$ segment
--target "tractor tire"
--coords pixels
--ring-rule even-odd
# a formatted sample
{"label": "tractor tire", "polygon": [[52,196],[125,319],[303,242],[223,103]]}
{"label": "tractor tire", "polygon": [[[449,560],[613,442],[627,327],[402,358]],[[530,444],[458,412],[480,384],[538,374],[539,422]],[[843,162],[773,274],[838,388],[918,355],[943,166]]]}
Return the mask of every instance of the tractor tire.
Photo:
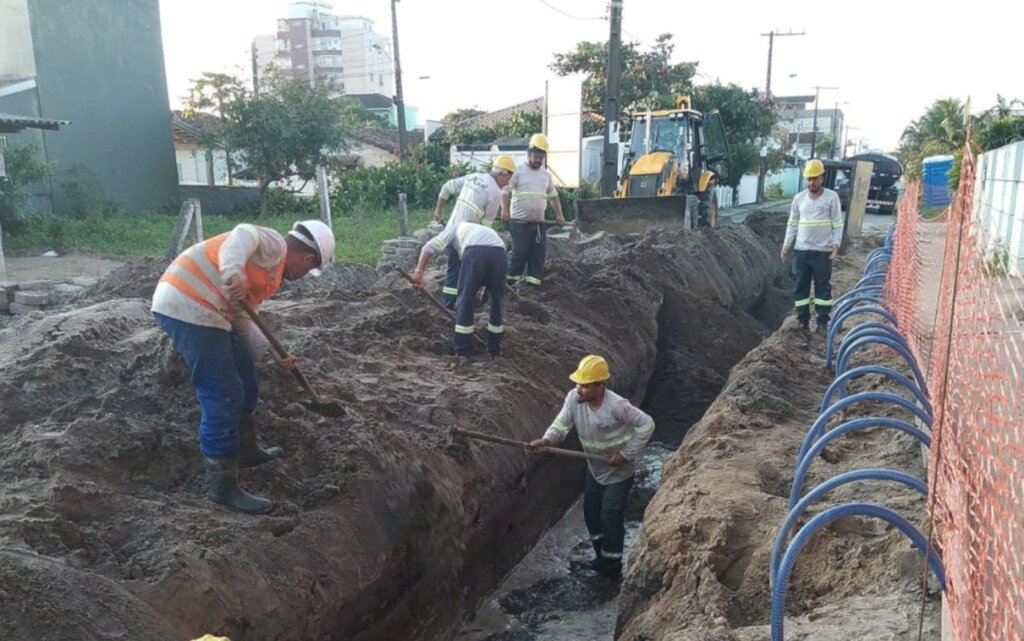
{"label": "tractor tire", "polygon": [[698,227],[715,228],[718,226],[718,215],[717,192],[713,189],[708,189],[700,195],[698,211]]}

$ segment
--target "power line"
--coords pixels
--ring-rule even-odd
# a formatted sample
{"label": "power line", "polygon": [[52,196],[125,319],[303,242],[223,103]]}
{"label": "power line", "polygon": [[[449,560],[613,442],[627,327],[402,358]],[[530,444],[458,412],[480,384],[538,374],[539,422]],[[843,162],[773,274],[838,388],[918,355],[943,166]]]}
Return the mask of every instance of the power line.
{"label": "power line", "polygon": [[566,12],[551,4],[546,0],[539,0],[539,2],[562,16],[572,19],[582,21],[592,21],[601,20],[599,21],[607,20],[607,17],[603,16],[599,17],[585,17],[573,15]]}

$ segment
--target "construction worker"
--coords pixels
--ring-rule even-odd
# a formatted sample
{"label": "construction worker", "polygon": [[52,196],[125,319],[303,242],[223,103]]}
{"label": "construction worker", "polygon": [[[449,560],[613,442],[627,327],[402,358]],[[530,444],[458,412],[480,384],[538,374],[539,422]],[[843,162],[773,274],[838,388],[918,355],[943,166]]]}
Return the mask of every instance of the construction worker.
{"label": "construction worker", "polygon": [[457,357],[467,359],[473,354],[474,308],[476,293],[481,287],[485,287],[490,301],[490,317],[487,329],[487,349],[492,358],[500,355],[503,326],[503,296],[505,284],[506,266],[505,245],[498,233],[489,227],[472,221],[463,221],[454,228],[449,224],[442,233],[422,248],[417,267],[412,277],[416,286],[422,288],[424,284],[423,276],[426,265],[434,254],[445,249],[450,244],[454,246],[461,261],[458,284],[454,334],[454,351]]}
{"label": "construction worker", "polygon": [[[237,473],[240,467],[252,467],[281,457],[281,448],[264,449],[258,446],[254,413],[258,400],[258,383],[254,357],[264,354],[268,342],[252,321],[235,307],[236,301],[246,300],[254,308],[277,291],[283,279],[294,280],[326,267],[333,259],[335,240],[330,228],[316,219],[296,223],[286,237],[269,228],[245,224],[186,249],[164,272],[154,292],[151,309],[157,322],[170,337],[176,349],[186,362],[201,410],[199,437],[205,465],[208,498],[235,510],[256,514],[269,512],[273,506],[270,500],[248,494],[238,486]],[[294,355],[283,359],[272,350],[275,360],[289,371],[297,366]]]}
{"label": "construction worker", "polygon": [[[448,199],[458,193],[458,198],[446,226],[453,229],[462,221],[480,222],[494,220],[498,212],[503,188],[507,185],[516,168],[515,162],[509,155],[501,155],[496,158],[489,173],[473,173],[447,181],[442,187],[438,196],[434,215],[435,221],[440,222],[443,208]],[[447,271],[442,291],[444,306],[451,310],[455,311],[459,273],[461,262],[454,245],[449,242],[447,250]]]}
{"label": "construction worker", "polygon": [[803,173],[808,188],[793,197],[787,229],[780,256],[784,264],[791,248],[795,248],[793,268],[797,281],[793,295],[794,304],[798,323],[803,329],[809,329],[810,313],[810,291],[812,279],[814,284],[814,302],[816,313],[816,331],[823,335],[827,333],[832,303],[831,282],[832,262],[838,254],[841,245],[844,223],[839,197],[835,192],[823,187],[825,169],[821,160],[811,159],[805,165]]}
{"label": "construction worker", "polygon": [[509,259],[507,279],[510,285],[522,281],[531,286],[541,286],[546,248],[546,226],[543,222],[549,199],[556,216],[556,224],[561,225],[565,223],[560,201],[550,172],[543,166],[549,146],[545,134],[537,133],[530,138],[527,153],[527,161],[518,166],[503,194],[501,202],[502,221],[511,224],[512,249]]}
{"label": "construction worker", "polygon": [[605,387],[610,375],[608,363],[601,356],[588,355],[581,360],[576,370],[569,377],[577,386],[567,394],[560,412],[541,438],[529,443],[529,451],[537,453],[547,447],[559,444],[575,426],[584,451],[607,455],[607,463],[588,460],[584,492],[584,518],[596,556],[595,569],[604,576],[615,578],[621,575],[625,531],[624,522],[625,501],[633,483],[636,467],[655,428],[653,419],[626,400]]}

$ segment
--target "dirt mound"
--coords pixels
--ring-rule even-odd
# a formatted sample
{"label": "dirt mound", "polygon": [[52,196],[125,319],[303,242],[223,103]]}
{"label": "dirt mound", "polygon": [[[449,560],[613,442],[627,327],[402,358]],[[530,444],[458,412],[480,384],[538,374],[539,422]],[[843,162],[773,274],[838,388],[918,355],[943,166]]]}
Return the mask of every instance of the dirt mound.
{"label": "dirt mound", "polygon": [[[240,639],[438,639],[454,630],[579,492],[580,467],[491,445],[448,442],[448,428],[455,426],[526,440],[542,432],[565,396],[567,374],[585,352],[603,352],[614,366],[614,389],[638,402],[660,361],[658,351],[668,322],[665,304],[689,314],[684,327],[719,326],[722,339],[734,324],[745,325],[749,341],[762,332],[752,314],[781,273],[775,239],[761,238],[745,226],[732,226],[709,233],[651,235],[612,259],[551,262],[543,289],[510,301],[505,359],[456,367],[448,355],[452,324],[395,275],[385,274],[370,291],[347,297],[344,277],[324,296],[283,295],[266,303],[264,317],[299,360],[306,376],[324,397],[342,400],[349,412],[339,420],[308,413],[293,379],[269,364],[261,365],[261,440],[283,446],[285,459],[241,474],[244,487],[275,499],[277,509],[267,517],[247,517],[220,510],[203,499],[200,458],[195,433],[198,415],[187,371],[149,315],[147,298],[164,267],[155,260],[127,265],[97,286],[86,305],[35,319],[18,319],[0,331],[0,506],[0,547],[58,570],[41,572],[9,559],[0,560],[4,581],[0,609],[0,639],[22,639],[30,624],[34,639],[108,639],[111,632],[79,625],[81,620],[114,618],[130,638],[191,638],[210,631]],[[55,584],[74,617],[37,616],[54,597],[42,585]],[[119,613],[134,607],[141,615],[131,622]],[[103,603],[94,598],[99,585],[112,596]],[[709,358],[693,344],[686,358]]]}
{"label": "dirt mound", "polygon": [[[832,377],[824,373],[824,339],[787,321],[784,327],[751,352],[733,370],[723,390],[663,469],[661,486],[647,509],[642,534],[633,551],[620,602],[617,638],[632,641],[719,639],[736,641],[766,638],[771,599],[768,564],[776,529],[786,515],[789,490],[801,441],[816,417],[818,404]],[[818,532],[804,549],[790,581],[786,602],[789,625],[817,638],[916,638],[920,598],[921,560],[907,539],[878,520],[846,520]],[[811,467],[803,492],[841,472],[868,467],[903,470],[923,479],[919,445],[909,437],[886,429],[873,429],[838,440]],[[845,485],[812,506],[809,516],[843,502],[868,501],[891,507],[923,528],[924,498],[912,490],[883,481]],[[861,247],[838,261],[835,285],[839,293],[856,281],[866,250]],[[927,602],[925,637],[936,638],[938,601],[932,593]],[[851,392],[887,386],[876,377],[865,377],[850,385]],[[878,407],[853,406],[847,418],[879,414]],[[906,636],[864,636],[868,630],[906,631]],[[872,619],[871,625],[843,610],[847,607]]]}
{"label": "dirt mound", "polygon": [[72,302],[80,305],[100,302],[118,298],[140,298],[151,299],[153,292],[160,277],[170,262],[165,258],[150,257],[130,261],[113,270],[95,284],[79,294]]}

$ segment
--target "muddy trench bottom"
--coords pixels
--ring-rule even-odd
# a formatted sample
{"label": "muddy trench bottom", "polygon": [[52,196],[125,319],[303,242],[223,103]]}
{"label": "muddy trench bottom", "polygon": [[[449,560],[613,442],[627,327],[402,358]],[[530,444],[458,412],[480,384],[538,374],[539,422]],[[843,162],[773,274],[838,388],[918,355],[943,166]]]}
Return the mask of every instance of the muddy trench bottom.
{"label": "muddy trench bottom", "polygon": [[[622,581],[599,576],[591,566],[594,554],[584,523],[582,493],[569,509],[542,537],[499,587],[487,598],[474,617],[455,638],[456,641],[556,641],[613,639],[617,614],[617,601]],[[626,536],[623,557],[625,574],[632,548],[640,532],[644,510],[659,487],[663,463],[675,452],[675,447],[653,440],[647,446],[626,505]]]}

